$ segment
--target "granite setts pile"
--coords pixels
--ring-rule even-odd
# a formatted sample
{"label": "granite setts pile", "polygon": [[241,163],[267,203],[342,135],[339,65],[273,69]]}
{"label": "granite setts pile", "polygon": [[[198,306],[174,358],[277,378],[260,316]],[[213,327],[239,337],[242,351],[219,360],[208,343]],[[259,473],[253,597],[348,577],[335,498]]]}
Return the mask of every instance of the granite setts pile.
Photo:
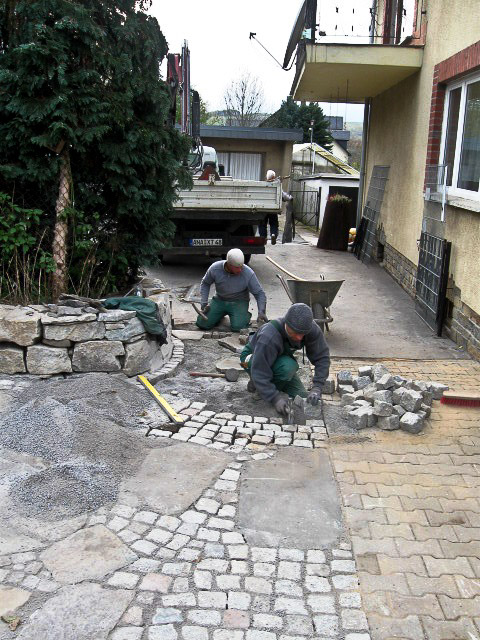
{"label": "granite setts pile", "polygon": [[416,434],[422,431],[426,420],[430,415],[433,400],[439,400],[447,389],[447,385],[435,382],[407,379],[398,375],[391,375],[387,368],[381,364],[376,364],[372,366],[363,366],[358,369],[358,375],[354,375],[350,370],[342,370],[337,375],[337,390],[341,397],[341,402],[347,413],[349,425],[358,430],[370,427],[377,427],[383,430],[392,430],[399,429]]}

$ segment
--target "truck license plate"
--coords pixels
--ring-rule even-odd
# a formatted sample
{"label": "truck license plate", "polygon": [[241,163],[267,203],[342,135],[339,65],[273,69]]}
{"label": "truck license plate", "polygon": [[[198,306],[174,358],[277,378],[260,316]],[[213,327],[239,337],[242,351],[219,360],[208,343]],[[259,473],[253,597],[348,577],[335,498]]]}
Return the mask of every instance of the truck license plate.
{"label": "truck license plate", "polygon": [[190,242],[190,246],[222,246],[222,239],[200,238],[195,239],[194,237],[194,239],[190,239],[189,244]]}

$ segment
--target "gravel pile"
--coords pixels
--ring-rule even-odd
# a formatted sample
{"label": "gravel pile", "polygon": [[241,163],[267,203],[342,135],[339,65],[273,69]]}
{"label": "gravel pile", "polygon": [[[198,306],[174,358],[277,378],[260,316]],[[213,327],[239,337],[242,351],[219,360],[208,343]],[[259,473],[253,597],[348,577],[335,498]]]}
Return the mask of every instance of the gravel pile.
{"label": "gravel pile", "polygon": [[[143,437],[145,432],[141,416],[153,403],[148,393],[132,384],[115,377],[100,374],[55,381],[43,381],[30,386],[27,393],[17,395],[14,405],[18,409],[0,414],[0,445],[16,451],[39,457],[50,466],[42,472],[18,479],[10,488],[10,495],[25,514],[37,515],[47,520],[63,517],[71,517],[98,507],[116,499],[119,484],[136,469],[153,444]],[[19,406],[23,398],[24,404]]]}

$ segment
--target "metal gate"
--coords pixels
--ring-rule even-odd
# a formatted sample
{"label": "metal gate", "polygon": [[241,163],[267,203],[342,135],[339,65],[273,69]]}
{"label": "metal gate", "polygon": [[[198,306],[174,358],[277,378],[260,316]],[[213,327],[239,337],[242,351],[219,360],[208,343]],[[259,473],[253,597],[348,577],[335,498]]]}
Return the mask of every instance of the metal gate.
{"label": "metal gate", "polygon": [[415,305],[416,311],[432,330],[436,332],[437,336],[441,336],[445,312],[445,306],[451,248],[452,243],[422,231],[420,241],[419,252],[419,261],[417,271]]}
{"label": "metal gate", "polygon": [[369,262],[374,254],[376,249],[377,243],[376,235],[378,219],[380,212],[390,167],[386,166],[374,165],[372,172],[367,197],[359,227],[357,231],[354,249],[356,257],[364,262]]}
{"label": "metal gate", "polygon": [[310,190],[304,189],[300,190],[291,190],[290,192],[293,197],[293,208],[294,218],[305,225],[313,227],[317,230],[319,229],[320,209],[321,189]]}

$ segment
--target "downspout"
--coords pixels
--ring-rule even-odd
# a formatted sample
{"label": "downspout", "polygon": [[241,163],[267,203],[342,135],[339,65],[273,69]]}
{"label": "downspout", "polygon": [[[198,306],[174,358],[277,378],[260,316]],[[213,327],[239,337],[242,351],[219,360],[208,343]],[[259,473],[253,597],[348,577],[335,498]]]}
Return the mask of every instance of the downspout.
{"label": "downspout", "polygon": [[357,205],[356,226],[357,230],[359,228],[362,215],[365,180],[366,158],[367,153],[371,104],[371,98],[366,98],[364,108],[363,130],[362,137],[362,148],[360,170],[359,189]]}

